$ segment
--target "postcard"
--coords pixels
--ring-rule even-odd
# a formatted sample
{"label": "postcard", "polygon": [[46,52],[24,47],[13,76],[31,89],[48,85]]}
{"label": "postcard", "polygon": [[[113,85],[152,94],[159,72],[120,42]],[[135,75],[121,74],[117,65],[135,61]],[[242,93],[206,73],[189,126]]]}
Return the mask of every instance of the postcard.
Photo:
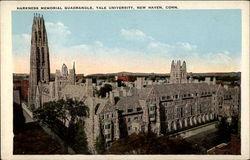
{"label": "postcard", "polygon": [[178,1],[173,2],[159,1],[50,1],[38,1],[34,2],[24,1],[3,1],[1,5],[1,151],[2,159],[188,159],[249,159],[249,1],[236,2],[211,1],[201,2]]}

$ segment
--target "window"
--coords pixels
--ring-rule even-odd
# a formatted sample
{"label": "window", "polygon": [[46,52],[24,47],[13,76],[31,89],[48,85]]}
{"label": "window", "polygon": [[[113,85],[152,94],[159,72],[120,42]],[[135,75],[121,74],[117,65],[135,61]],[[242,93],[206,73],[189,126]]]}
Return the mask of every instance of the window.
{"label": "window", "polygon": [[155,109],[154,105],[153,107],[152,105],[150,108],[150,111],[154,111]]}
{"label": "window", "polygon": [[131,128],[129,125],[128,130],[128,131],[132,129]]}
{"label": "window", "polygon": [[137,120],[138,118],[139,117],[134,117],[134,120]]}
{"label": "window", "polygon": [[150,118],[154,118],[156,116],[154,114],[150,114],[149,116]]}
{"label": "window", "polygon": [[145,126],[143,126],[145,125],[141,126],[141,131],[144,132],[145,130]]}
{"label": "window", "polygon": [[106,116],[107,120],[109,118],[109,114],[107,114]]}
{"label": "window", "polygon": [[128,113],[133,112],[133,109],[127,109],[127,111]]}
{"label": "window", "polygon": [[105,135],[106,140],[107,139],[110,139],[112,137],[110,136],[112,135],[109,134]]}
{"label": "window", "polygon": [[110,129],[111,124],[110,126],[110,124],[106,125],[105,124],[105,129]]}
{"label": "window", "polygon": [[137,111],[141,111],[143,109],[141,108],[137,108]]}
{"label": "window", "polygon": [[130,118],[128,118],[127,121],[130,122]]}
{"label": "window", "polygon": [[44,47],[40,48],[42,49],[42,65],[46,64],[45,63],[45,60],[44,53],[45,55],[44,51]]}

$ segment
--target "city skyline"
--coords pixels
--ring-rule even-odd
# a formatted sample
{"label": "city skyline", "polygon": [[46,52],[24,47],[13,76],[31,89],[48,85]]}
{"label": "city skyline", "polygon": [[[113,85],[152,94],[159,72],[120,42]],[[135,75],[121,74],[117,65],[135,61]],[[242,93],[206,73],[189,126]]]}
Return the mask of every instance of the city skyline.
{"label": "city skyline", "polygon": [[[94,12],[90,11],[82,11],[40,12],[44,17],[47,30],[50,53],[51,72],[54,73],[56,69],[60,69],[64,62],[70,69],[74,60],[76,63],[76,72],[87,74],[120,72],[125,71],[129,72],[164,73],[170,73],[169,65],[172,60],[185,59],[190,65],[188,72],[235,72],[240,71],[241,45],[241,14],[240,10],[182,10],[178,11],[98,11]],[[29,63],[30,45],[31,25],[34,12],[12,12],[13,31],[13,53],[14,73],[29,73]]]}

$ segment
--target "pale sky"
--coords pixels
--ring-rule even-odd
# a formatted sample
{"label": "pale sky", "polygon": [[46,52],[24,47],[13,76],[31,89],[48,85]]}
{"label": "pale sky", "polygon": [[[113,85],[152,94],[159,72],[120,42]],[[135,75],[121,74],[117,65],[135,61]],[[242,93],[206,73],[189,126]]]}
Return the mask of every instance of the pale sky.
{"label": "pale sky", "polygon": [[[187,64],[187,68],[188,72],[227,72],[240,71],[241,47],[241,14],[240,10],[142,10],[138,11],[134,10],[115,11],[107,10],[102,11],[53,11],[39,12],[45,18],[49,44],[51,72],[54,73],[56,69],[60,69],[64,62],[70,69],[75,60],[77,73],[89,74],[98,73],[106,73],[126,71],[130,72],[165,73],[170,73],[171,60],[185,60]],[[13,52],[14,73],[29,73],[29,66],[31,30],[34,12],[26,11],[13,11],[12,16]]]}

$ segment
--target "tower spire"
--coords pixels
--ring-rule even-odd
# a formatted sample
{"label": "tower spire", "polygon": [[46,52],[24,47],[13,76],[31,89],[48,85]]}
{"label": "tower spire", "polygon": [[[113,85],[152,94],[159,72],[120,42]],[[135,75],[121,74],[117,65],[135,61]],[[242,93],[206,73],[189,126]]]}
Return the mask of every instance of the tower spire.
{"label": "tower spire", "polygon": [[46,31],[43,19],[41,16],[36,13],[35,12],[32,28],[31,46],[30,57],[30,67],[29,88],[29,106],[34,109],[35,105],[37,88],[38,82],[47,83],[49,83],[50,77],[50,68],[49,55],[49,51]]}

